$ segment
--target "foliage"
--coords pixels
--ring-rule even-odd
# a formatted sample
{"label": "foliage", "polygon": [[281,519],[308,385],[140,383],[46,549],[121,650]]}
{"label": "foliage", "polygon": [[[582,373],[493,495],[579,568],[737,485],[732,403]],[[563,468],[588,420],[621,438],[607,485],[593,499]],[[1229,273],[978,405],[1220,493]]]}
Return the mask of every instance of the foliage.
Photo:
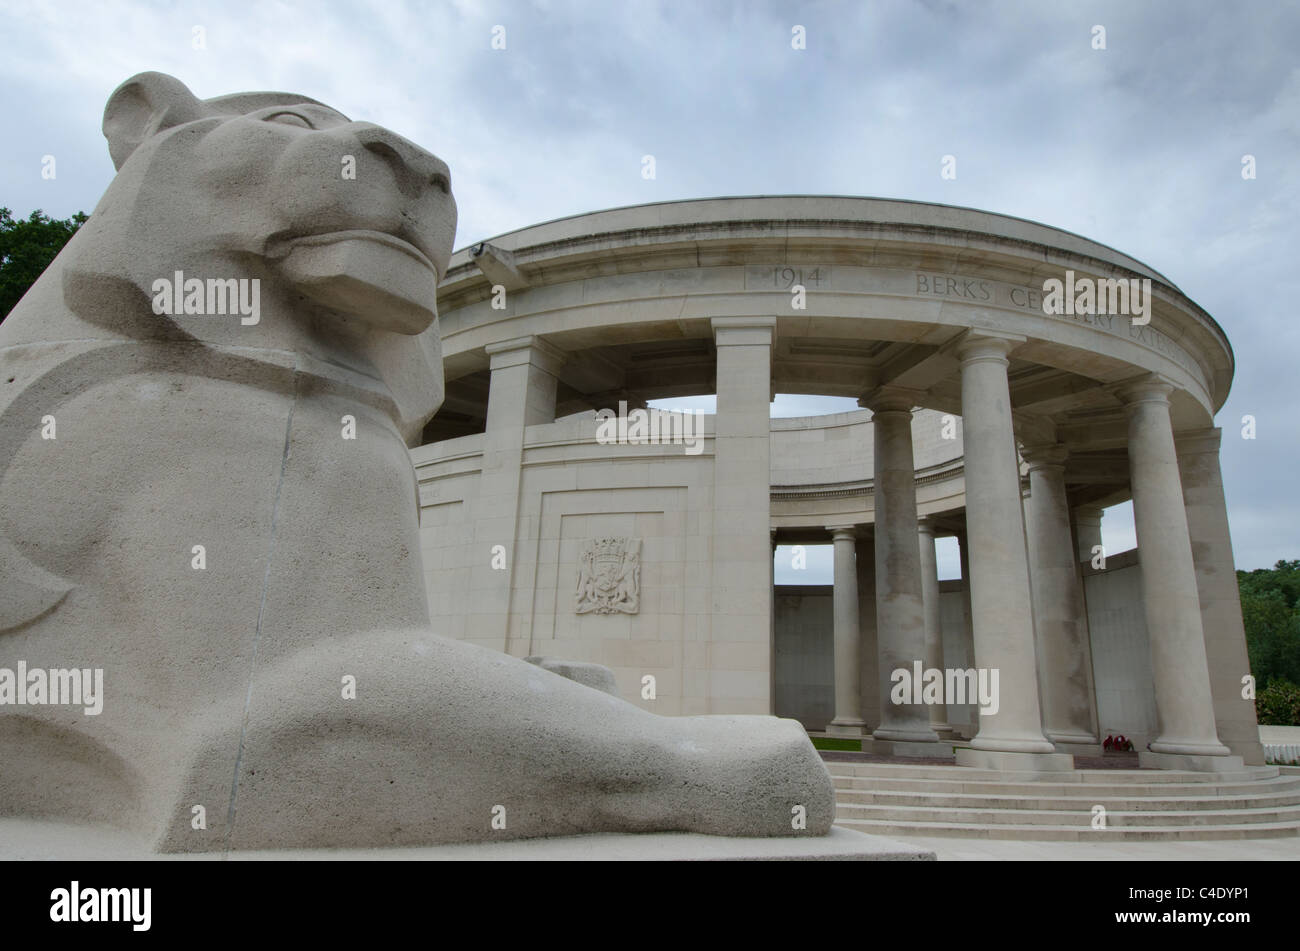
{"label": "foliage", "polygon": [[1255,678],[1258,695],[1272,683],[1279,680],[1300,683],[1300,560],[1277,561],[1274,568],[1237,572],[1251,671]]}
{"label": "foliage", "polygon": [[88,217],[82,211],[65,220],[52,219],[39,210],[33,211],[27,219],[15,219],[8,208],[0,208],[0,320],[4,319]]}
{"label": "foliage", "polygon": [[1300,686],[1284,680],[1274,680],[1265,688],[1256,694],[1256,707],[1258,722],[1262,725],[1289,726],[1300,726]]}

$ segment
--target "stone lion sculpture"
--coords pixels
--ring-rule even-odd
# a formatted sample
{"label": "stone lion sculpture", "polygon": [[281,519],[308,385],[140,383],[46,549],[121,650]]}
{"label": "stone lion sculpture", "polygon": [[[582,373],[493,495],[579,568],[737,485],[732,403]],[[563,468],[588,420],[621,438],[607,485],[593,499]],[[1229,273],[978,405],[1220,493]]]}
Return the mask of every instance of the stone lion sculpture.
{"label": "stone lion sculpture", "polygon": [[158,851],[428,844],[597,832],[689,831],[723,835],[766,836],[828,833],[835,809],[830,778],[798,723],[769,717],[662,717],[523,661],[437,635],[430,627],[421,569],[417,490],[408,449],[443,398],[435,290],[452,250],[456,213],[445,163],[403,138],[301,96],[266,91],[199,100],[176,78],[144,72],[112,93],[102,125],[118,173],[90,218],[0,328],[0,669],[103,671],[100,714],[66,703],[0,702],[0,814],[55,817],[122,827]]}

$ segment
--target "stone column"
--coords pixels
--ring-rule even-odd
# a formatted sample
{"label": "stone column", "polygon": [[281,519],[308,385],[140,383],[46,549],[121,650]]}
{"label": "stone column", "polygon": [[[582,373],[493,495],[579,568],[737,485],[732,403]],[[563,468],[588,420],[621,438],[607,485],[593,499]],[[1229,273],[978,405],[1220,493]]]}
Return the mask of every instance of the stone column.
{"label": "stone column", "polygon": [[1196,578],[1170,415],[1169,396],[1174,386],[1154,376],[1119,391],[1128,412],[1129,461],[1135,523],[1142,574],[1143,603],[1149,638],[1160,735],[1139,758],[1144,766],[1214,770],[1240,766],[1240,757],[1224,766],[1230,751],[1218,740]]}
{"label": "stone column", "polygon": [[[975,653],[973,633],[973,615],[971,601],[969,542],[965,532],[959,532],[957,536],[962,583],[964,656],[963,669],[975,666]],[[959,733],[963,738],[969,740],[973,738],[978,731],[979,721],[978,705],[969,702],[964,705],[967,718],[965,728]]]}
{"label": "stone column", "polygon": [[[1102,545],[1101,527],[1104,509],[1098,506],[1081,506],[1073,510],[1075,532],[1077,547],[1077,561],[1091,564],[1095,548]],[[1104,556],[1104,547],[1101,552]]]}
{"label": "stone column", "polygon": [[769,713],[776,714],[776,666],[777,658],[775,622],[775,570],[774,561],[777,548],[777,532],[776,528],[769,528],[770,543],[769,572],[769,629],[770,633],[769,648],[769,698]]}
{"label": "stone column", "polygon": [[1218,738],[1249,765],[1262,765],[1264,761],[1253,699],[1244,698],[1242,678],[1249,674],[1249,664],[1218,452],[1222,430],[1213,428],[1178,436],[1176,441],[1184,503],[1196,574]]}
{"label": "stone column", "polygon": [[[924,516],[918,523],[924,618],[925,642],[925,665],[927,669],[944,670],[943,638],[934,521]],[[929,706],[930,727],[942,736],[951,736],[953,731],[948,723],[946,704],[941,703]]]}
{"label": "stone column", "polygon": [[1044,733],[1065,752],[1086,755],[1101,755],[1095,724],[1095,696],[1083,593],[1071,535],[1064,472],[1067,449],[1062,443],[1023,448],[1022,455],[1029,467],[1030,491],[1026,506],[1026,526]]}
{"label": "stone column", "polygon": [[711,578],[712,591],[707,670],[692,678],[693,688],[683,713],[736,714],[770,713],[771,663],[769,642],[771,629],[770,500],[770,446],[771,348],[776,318],[770,317],[714,317],[712,324],[716,348],[717,407],[715,424]]}
{"label": "stone column", "polygon": [[1012,426],[1007,355],[1016,342],[1011,339],[970,334],[956,348],[961,361],[967,531],[971,550],[971,591],[976,664],[991,686],[994,671],[998,671],[997,712],[981,709],[979,730],[969,749],[958,750],[957,764],[999,769],[1042,770],[1072,769],[1072,756],[1058,753],[1042,733],[1035,653],[1033,618],[1017,456]]}
{"label": "stone column", "polygon": [[875,571],[874,537],[858,537],[855,550],[857,585],[859,599],[858,610],[859,625],[860,701],[859,712],[867,724],[868,732],[878,725],[880,708],[876,627]]}
{"label": "stone column", "polygon": [[[521,657],[527,654],[531,632],[517,620],[512,624],[510,612],[511,594],[514,585],[520,480],[525,427],[554,421],[558,370],[564,362],[564,354],[538,337],[528,336],[486,346],[491,372],[481,476],[474,508],[474,541],[471,551],[470,606],[466,626],[467,640]],[[504,568],[493,566],[494,554],[498,545],[504,549]]]}
{"label": "stone column", "polygon": [[865,722],[860,715],[861,688],[860,651],[858,616],[858,598],[855,549],[855,529],[853,525],[826,526],[832,534],[834,550],[834,586],[833,591],[835,702],[835,717],[825,730],[829,735],[860,736],[865,733]]}
{"label": "stone column", "polygon": [[916,692],[908,689],[903,703],[893,703],[894,671],[905,670],[910,685],[919,663],[923,666],[926,655],[926,635],[915,492],[915,476],[911,427],[913,402],[910,397],[880,390],[860,403],[873,409],[874,453],[874,496],[878,669],[881,723],[873,732],[873,750],[918,755],[932,755],[914,744],[935,744],[939,738],[930,725],[930,713],[923,704],[912,702]]}

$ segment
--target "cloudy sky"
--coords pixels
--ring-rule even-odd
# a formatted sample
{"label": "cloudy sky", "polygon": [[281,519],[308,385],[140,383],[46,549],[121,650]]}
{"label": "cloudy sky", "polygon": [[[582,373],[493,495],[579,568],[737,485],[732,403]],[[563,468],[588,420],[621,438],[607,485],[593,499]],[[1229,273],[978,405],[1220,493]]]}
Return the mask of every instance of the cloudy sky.
{"label": "cloudy sky", "polygon": [[[23,216],[36,207],[60,217],[92,208],[113,174],[99,123],[108,93],[135,72],[153,68],[178,76],[201,98],[257,88],[305,93],[357,118],[380,123],[433,150],[450,164],[460,215],[458,247],[540,221],[612,206],[717,195],[827,193],[945,202],[1020,216],[1086,235],[1130,254],[1160,271],[1218,319],[1234,345],[1238,375],[1218,422],[1224,429],[1223,464],[1238,567],[1253,568],[1300,556],[1300,269],[1296,262],[1300,184],[1300,5],[1286,0],[1004,3],[889,0],[767,3],[754,0],[439,2],[53,2],[0,0],[0,104],[6,128],[0,139],[0,204]],[[1106,544],[1111,552],[1134,544],[1128,506],[1107,513]],[[956,156],[956,180],[939,176],[942,156]],[[1257,420],[1257,439],[1240,437],[1245,414]],[[1242,179],[1242,156],[1254,155],[1257,178]],[[642,156],[655,156],[656,178],[641,177]],[[802,413],[811,403],[782,401],[777,412]],[[806,49],[791,48],[794,26],[805,27]],[[40,176],[46,154],[57,160],[54,180]],[[505,49],[491,48],[495,27],[504,27]],[[1096,26],[1105,29],[1105,50],[1093,49]],[[944,551],[944,575],[955,574],[951,551]]]}

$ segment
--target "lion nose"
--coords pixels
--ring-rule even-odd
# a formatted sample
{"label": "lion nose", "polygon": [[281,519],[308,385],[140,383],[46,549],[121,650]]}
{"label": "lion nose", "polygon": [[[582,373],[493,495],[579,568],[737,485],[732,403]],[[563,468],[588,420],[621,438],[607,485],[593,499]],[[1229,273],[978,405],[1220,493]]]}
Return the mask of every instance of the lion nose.
{"label": "lion nose", "polygon": [[399,188],[409,197],[418,197],[426,188],[433,186],[450,195],[450,171],[446,164],[435,156],[406,139],[379,126],[367,123],[355,123],[354,134],[362,147],[374,153],[387,162],[396,177]]}

